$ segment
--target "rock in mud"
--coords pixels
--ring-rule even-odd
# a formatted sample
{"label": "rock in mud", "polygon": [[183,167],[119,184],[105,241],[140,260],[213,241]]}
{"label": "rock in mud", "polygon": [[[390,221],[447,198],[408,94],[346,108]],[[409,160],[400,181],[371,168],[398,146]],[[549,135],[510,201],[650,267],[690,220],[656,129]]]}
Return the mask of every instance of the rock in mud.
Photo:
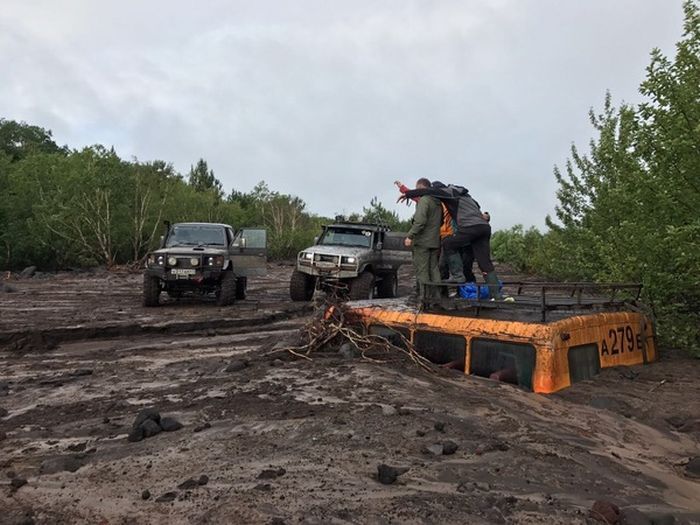
{"label": "rock in mud", "polygon": [[143,429],[140,425],[139,427],[133,428],[128,435],[128,438],[127,438],[129,442],[136,442],[140,441],[144,439],[144,431]]}
{"label": "rock in mud", "polygon": [[40,474],[52,474],[64,471],[75,472],[83,466],[83,461],[74,456],[57,456],[59,457],[50,458],[43,461],[40,466]]}
{"label": "rock in mud", "polygon": [[73,371],[70,375],[76,377],[86,376],[94,374],[92,369],[82,368]]}
{"label": "rock in mud", "polygon": [[7,435],[4,431],[0,431],[0,442],[5,440],[6,438],[7,440]]}
{"label": "rock in mud", "polygon": [[37,266],[28,266],[20,272],[20,278],[29,278],[33,277],[37,270]]}
{"label": "rock in mud", "polygon": [[9,382],[5,381],[0,381],[0,397],[1,397],[9,395],[9,391],[10,385],[9,387]]}
{"label": "rock in mud", "polygon": [[12,490],[17,490],[23,486],[27,484],[27,480],[24,478],[18,477],[14,477],[11,481],[10,483]]}
{"label": "rock in mud", "polygon": [[176,431],[183,428],[183,424],[171,417],[162,417],[160,421],[160,426],[163,431],[169,432]]}
{"label": "rock in mud", "polygon": [[3,283],[0,287],[0,292],[9,293],[15,293],[18,291],[17,288],[9,284],[5,283]]}
{"label": "rock in mud", "polygon": [[198,487],[199,485],[198,481],[192,478],[189,478],[183,482],[178,485],[177,488],[181,490],[191,490]]}
{"label": "rock in mud", "polygon": [[202,486],[207,485],[209,481],[209,477],[206,475],[201,475],[197,481],[200,486]]}
{"label": "rock in mud", "polygon": [[67,450],[74,452],[81,452],[85,451],[87,444],[86,442],[82,442],[80,443],[74,444],[67,446]]}
{"label": "rock in mud", "polygon": [[409,471],[409,467],[395,467],[384,464],[381,464],[377,466],[378,471],[377,476],[377,480],[381,483],[387,485],[393,484],[399,476]]}
{"label": "rock in mud", "polygon": [[691,477],[696,478],[700,478],[700,457],[695,457],[689,461],[685,468],[686,474]]}
{"label": "rock in mud", "polygon": [[153,420],[149,419],[145,421],[139,426],[142,428],[144,438],[146,438],[154,436],[161,432],[162,430],[158,423]]}
{"label": "rock in mud", "polygon": [[165,502],[170,502],[174,501],[177,497],[177,493],[172,491],[171,492],[167,492],[159,496],[155,501],[160,503]]}
{"label": "rock in mud", "polygon": [[621,512],[618,506],[608,501],[599,500],[594,502],[594,503],[589,514],[592,519],[611,525],[614,525],[620,523]]}
{"label": "rock in mud", "polygon": [[141,498],[142,500],[146,500],[150,499],[151,495],[150,491],[147,489],[145,490],[143,490],[141,494]]}
{"label": "rock in mud", "polygon": [[0,408],[0,418],[3,418],[7,416],[8,415],[8,411],[5,408],[1,407]]}
{"label": "rock in mud", "polygon": [[258,475],[258,479],[274,479],[282,476],[286,474],[286,469],[280,467],[276,469],[265,469]]}
{"label": "rock in mud", "polygon": [[445,422],[439,421],[437,422],[435,422],[434,427],[435,430],[439,432],[445,432]]}
{"label": "rock in mud", "polygon": [[248,363],[244,360],[235,360],[231,362],[227,366],[224,371],[230,373],[238,372],[248,367]]}
{"label": "rock in mud", "polygon": [[457,450],[458,446],[455,442],[451,441],[446,441],[442,443],[443,451],[442,450],[443,455],[450,455],[454,454]]}
{"label": "rock in mud", "polygon": [[161,418],[160,414],[158,410],[154,408],[147,408],[140,411],[137,415],[133,423],[132,428],[136,428],[140,426],[147,420],[151,420],[155,422],[155,423],[159,423]]}

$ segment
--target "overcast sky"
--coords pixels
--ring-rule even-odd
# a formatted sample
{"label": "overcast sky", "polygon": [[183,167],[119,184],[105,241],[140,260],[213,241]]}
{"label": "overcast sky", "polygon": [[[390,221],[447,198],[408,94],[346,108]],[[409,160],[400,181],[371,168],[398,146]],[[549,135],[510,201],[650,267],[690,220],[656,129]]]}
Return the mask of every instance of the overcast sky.
{"label": "overcast sky", "polygon": [[572,141],[584,147],[592,134],[586,115],[591,106],[600,107],[608,88],[616,101],[639,102],[637,89],[654,46],[671,55],[683,29],[681,0],[617,0],[301,1],[188,1],[2,0],[0,8],[0,116],[51,128],[57,142],[76,148],[97,143],[114,146],[121,157],[169,161],[182,173],[203,156],[226,188],[247,191],[262,179],[273,189],[302,196],[311,212],[328,215],[361,210],[375,195],[405,218],[413,211],[395,203],[394,179],[412,184],[421,176],[464,185],[492,216],[496,229],[519,223],[541,227],[556,203],[552,165],[564,163]]}

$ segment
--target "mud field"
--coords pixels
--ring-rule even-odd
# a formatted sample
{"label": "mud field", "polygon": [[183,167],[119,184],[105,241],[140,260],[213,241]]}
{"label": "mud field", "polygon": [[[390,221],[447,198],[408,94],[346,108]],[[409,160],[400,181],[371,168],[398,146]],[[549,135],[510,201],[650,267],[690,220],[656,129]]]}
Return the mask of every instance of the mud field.
{"label": "mud field", "polygon": [[[598,523],[589,512],[598,499],[619,505],[626,523],[700,523],[700,477],[694,479],[691,459],[700,456],[700,362],[669,351],[656,365],[606,370],[599,376],[552,396],[529,394],[512,386],[441,370],[432,375],[400,360],[380,365],[328,351],[307,362],[271,352],[275,346],[292,337],[311,315],[310,306],[288,302],[289,266],[271,266],[268,278],[250,281],[248,299],[223,309],[212,301],[170,300],[155,310],[140,307],[141,276],[129,273],[68,273],[8,281],[11,291],[0,292],[0,523],[94,524],[193,523],[334,524],[387,523]],[[147,406],[158,409],[161,427],[180,428],[135,441],[128,440],[136,415]],[[400,469],[382,469],[382,477],[401,474],[389,485],[377,481],[379,464]]]}

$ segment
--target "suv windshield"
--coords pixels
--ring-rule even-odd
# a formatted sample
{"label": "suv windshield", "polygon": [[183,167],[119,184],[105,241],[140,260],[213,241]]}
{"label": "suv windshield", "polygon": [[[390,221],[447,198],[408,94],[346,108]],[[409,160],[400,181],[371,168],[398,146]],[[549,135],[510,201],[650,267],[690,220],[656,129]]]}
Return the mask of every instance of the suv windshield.
{"label": "suv windshield", "polygon": [[327,228],[317,243],[320,245],[331,245],[369,247],[371,246],[372,232],[368,230],[355,229],[351,228],[337,228]]}
{"label": "suv windshield", "polygon": [[225,229],[219,226],[203,225],[174,225],[171,229],[166,242],[166,247],[183,246],[219,245],[223,247],[226,243]]}

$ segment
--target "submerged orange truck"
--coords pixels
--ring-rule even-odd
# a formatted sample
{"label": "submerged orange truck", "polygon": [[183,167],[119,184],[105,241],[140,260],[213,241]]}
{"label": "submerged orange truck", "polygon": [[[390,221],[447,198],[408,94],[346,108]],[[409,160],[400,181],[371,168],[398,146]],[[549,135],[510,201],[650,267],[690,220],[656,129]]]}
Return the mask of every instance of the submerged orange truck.
{"label": "submerged orange truck", "polygon": [[439,310],[422,310],[401,300],[391,299],[347,303],[350,319],[366,333],[384,336],[395,344],[405,344],[408,340],[420,354],[438,364],[452,363],[467,374],[494,378],[510,382],[537,393],[553,393],[581,380],[592,378],[603,368],[653,362],[658,358],[653,322],[638,303],[642,285],[628,284],[552,283],[503,283],[513,291],[515,302],[502,302],[455,299]]}

